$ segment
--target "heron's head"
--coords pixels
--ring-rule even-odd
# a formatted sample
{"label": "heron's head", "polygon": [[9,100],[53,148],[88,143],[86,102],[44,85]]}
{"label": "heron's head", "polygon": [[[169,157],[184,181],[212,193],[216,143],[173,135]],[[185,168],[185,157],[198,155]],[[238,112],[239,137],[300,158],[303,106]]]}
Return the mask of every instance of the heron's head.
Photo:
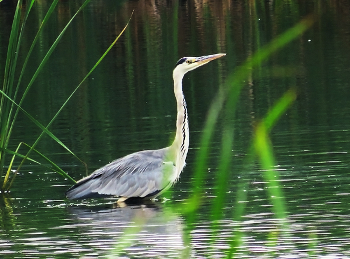
{"label": "heron's head", "polygon": [[180,76],[181,77],[188,72],[208,63],[213,60],[221,57],[227,55],[223,53],[218,53],[220,54],[216,54],[198,57],[184,57],[179,60],[176,64],[176,66],[173,72],[174,77]]}

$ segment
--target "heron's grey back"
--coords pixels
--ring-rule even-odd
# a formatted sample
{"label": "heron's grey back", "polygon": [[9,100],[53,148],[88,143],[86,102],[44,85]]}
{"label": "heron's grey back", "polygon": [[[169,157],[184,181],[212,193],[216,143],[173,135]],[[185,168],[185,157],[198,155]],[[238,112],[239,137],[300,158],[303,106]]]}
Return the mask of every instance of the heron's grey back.
{"label": "heron's grey back", "polygon": [[165,148],[157,150],[149,150],[137,152],[118,159],[95,171],[89,176],[82,179],[69,189],[66,194],[67,198],[72,199],[89,198],[93,197],[108,196],[135,197],[143,197],[154,196],[165,188],[171,183],[169,179],[173,178],[170,174],[165,179],[164,175],[165,171],[175,175],[175,166],[171,163],[164,161],[169,148]]}

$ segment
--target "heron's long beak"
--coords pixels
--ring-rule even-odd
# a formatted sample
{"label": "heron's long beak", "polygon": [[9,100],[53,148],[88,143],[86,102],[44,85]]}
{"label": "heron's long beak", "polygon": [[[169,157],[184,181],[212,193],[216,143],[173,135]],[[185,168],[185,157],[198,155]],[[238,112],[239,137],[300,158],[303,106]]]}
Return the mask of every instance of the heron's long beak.
{"label": "heron's long beak", "polygon": [[195,59],[195,62],[199,65],[203,65],[213,60],[221,57],[227,55],[224,53],[221,53],[217,54],[210,55],[198,57]]}

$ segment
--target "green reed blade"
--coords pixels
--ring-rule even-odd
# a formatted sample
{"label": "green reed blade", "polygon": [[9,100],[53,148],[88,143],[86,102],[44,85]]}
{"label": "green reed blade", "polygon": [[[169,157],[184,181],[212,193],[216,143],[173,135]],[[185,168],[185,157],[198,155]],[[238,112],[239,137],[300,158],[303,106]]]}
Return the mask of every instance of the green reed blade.
{"label": "green reed blade", "polygon": [[25,110],[20,106],[5,93],[1,90],[0,89],[0,93],[5,97],[11,102],[20,110],[36,125],[41,129],[43,130],[43,132],[50,136],[53,139],[70,153],[75,156],[73,152],[69,150],[70,149],[51,132],[44,126],[32,116]]}
{"label": "green reed blade", "polygon": [[241,178],[237,186],[236,199],[234,206],[233,215],[234,222],[238,225],[233,229],[233,233],[230,238],[229,247],[227,251],[227,257],[225,258],[235,258],[235,256],[234,256],[240,246],[241,248],[243,244],[243,238],[244,234],[239,223],[241,221],[244,214],[247,201],[248,191],[247,189],[248,185],[246,180]]}
{"label": "green reed blade", "polygon": [[297,89],[293,88],[289,90],[278,100],[278,101],[269,111],[265,118],[262,121],[262,122],[267,131],[270,131],[274,125],[283,114],[288,108],[295,100],[297,96],[296,90]]}
{"label": "green reed blade", "polygon": [[259,159],[259,161],[263,170],[263,177],[267,183],[267,187],[269,198],[273,206],[274,212],[277,218],[282,219],[286,219],[286,209],[281,188],[279,184],[279,176],[278,171],[274,170],[275,162],[272,145],[268,136],[268,132],[263,123],[262,123],[257,126],[255,133],[254,143],[255,149]]}
{"label": "green reed blade", "polygon": [[[21,107],[22,102],[23,102],[25,97],[30,89],[36,78],[41,71],[64,34],[67,29],[73,20],[80,11],[88,4],[90,0],[85,0],[78,10],[68,22],[56,39],[46,54],[32,77],[23,94],[18,106],[16,107]],[[46,133],[71,154],[80,161],[84,164],[86,164],[79,158],[71,151],[49,131],[46,129],[51,125],[52,121],[46,128],[44,127],[40,127],[42,126],[39,122],[39,125],[35,119],[35,124],[39,126],[43,131],[35,142],[32,147],[34,148],[43,135],[45,133]],[[20,169],[23,164],[25,160],[26,159],[23,159],[19,166],[18,170]],[[34,118],[32,118],[29,114],[25,112],[27,116],[31,117],[32,122]],[[32,149],[30,149],[27,154],[28,155],[29,155]],[[50,7],[49,12],[52,12],[53,8],[52,10]],[[22,107],[21,110],[23,111]]]}
{"label": "green reed blade", "polygon": [[3,190],[8,191],[11,187],[15,178],[15,177],[18,172],[18,170],[13,171],[14,175],[14,176],[9,184],[8,183],[9,178],[10,174],[12,171],[12,167],[15,157],[17,156],[35,163],[41,166],[45,167],[58,173],[65,178],[70,179],[73,183],[77,182],[66,173],[56,164],[40,152],[35,149],[31,149],[47,162],[52,166],[50,167],[35,160],[18,153],[20,147],[23,145],[28,146],[26,147],[31,148],[27,143],[21,142],[18,146],[16,150],[17,151],[11,151],[7,149],[5,151],[6,153],[11,154],[13,155],[4,180],[3,185],[1,190]]}
{"label": "green reed blade", "polygon": [[[5,79],[3,89],[9,96],[13,97],[14,88],[15,70],[16,72],[17,61],[20,49],[20,45],[27,18],[32,7],[35,1],[33,0],[28,3],[24,17],[23,21],[20,23],[20,17],[15,17],[11,32],[7,57],[5,68]],[[10,108],[11,104],[5,101],[6,105],[3,115],[8,116],[10,112]],[[8,128],[9,122],[9,118],[1,122],[4,124],[4,121],[8,122],[6,124]],[[21,11],[16,9],[16,13]],[[20,9],[20,5],[16,7]],[[21,1],[17,2],[20,4]],[[1,118],[5,119],[5,117]],[[4,108],[3,106],[0,107]]]}
{"label": "green reed blade", "polygon": [[[32,6],[34,2],[34,0],[26,4],[26,9],[23,20],[21,24],[22,12],[22,1],[18,0],[13,21],[11,29],[5,66],[5,70],[2,90],[8,94],[8,95],[12,96],[13,92],[15,73],[20,44],[24,27],[26,21]],[[8,144],[9,128],[9,115],[11,112],[11,105],[4,96],[1,96],[0,101],[0,148],[6,148]],[[2,173],[5,161],[5,153],[2,151],[0,151],[0,176]]]}
{"label": "green reed blade", "polygon": [[[235,73],[230,74],[223,88],[221,88],[211,105],[209,110],[200,142],[200,148],[196,155],[193,186],[193,197],[197,197],[196,201],[202,192],[203,180],[205,179],[206,175],[207,160],[209,152],[209,146],[215,127],[217,120],[225,102],[228,97],[236,104],[241,90],[243,86],[244,79],[250,74],[252,69],[261,63],[275,52],[280,49],[288,43],[298,37],[312,25],[313,21],[311,17],[308,17],[300,22],[290,29],[283,33],[266,45],[260,48],[258,52],[248,59],[244,64],[239,67]],[[190,220],[193,222],[195,218],[195,213],[191,213]]]}
{"label": "green reed blade", "polygon": [[227,124],[223,130],[222,134],[221,147],[220,159],[217,172],[215,172],[216,179],[215,184],[215,190],[214,194],[215,198],[211,202],[211,222],[210,226],[211,228],[212,234],[210,242],[213,248],[215,246],[215,242],[217,242],[217,236],[220,235],[222,228],[220,221],[223,216],[223,210],[227,196],[228,189],[230,181],[231,171],[232,153],[233,139],[234,141],[233,127],[231,128],[232,125]]}
{"label": "green reed blade", "polygon": [[[6,90],[7,94],[11,96],[13,95],[14,85],[15,74],[16,70],[18,55],[19,55],[22,38],[22,37],[26,23],[27,20],[31,9],[34,3],[34,0],[32,0],[25,6],[27,7],[22,21],[19,20],[14,23],[14,26],[17,28],[12,27],[11,32],[12,35],[12,30],[13,28],[13,32],[16,34],[12,40],[10,35],[10,38],[9,47],[12,46],[10,50],[14,52],[10,54],[9,58],[10,58],[9,64],[10,63],[10,67],[7,80],[7,86]],[[17,8],[19,8],[18,5]]]}
{"label": "green reed blade", "polygon": [[33,75],[25,90],[19,103],[19,105],[21,105],[24,99],[30,88],[48,60],[51,55],[57,46],[59,42],[70,25],[74,19],[80,12],[91,0],[85,0],[84,2],[77,11],[68,22],[49,49]]}
{"label": "green reed blade", "polygon": [[[95,64],[92,68],[82,80],[62,105],[47,125],[46,127],[42,128],[42,132],[38,137],[32,146],[32,148],[34,148],[40,140],[44,134],[44,133],[48,133],[52,137],[52,133],[48,131],[48,129],[55,120],[65,106],[75,93],[80,87],[83,83],[95,69],[115,44],[120,37],[126,29],[131,21],[132,13],[126,25],[114,41]],[[66,148],[68,152],[72,154],[76,157],[68,148]],[[30,149],[27,154],[28,155],[30,154],[31,150],[32,149]],[[64,144],[61,142],[57,142],[61,145]],[[55,138],[53,138],[57,141],[59,139]]]}
{"label": "green reed blade", "polygon": [[215,197],[212,203],[212,211],[211,213],[212,217],[212,221],[216,221],[222,218],[222,209],[224,205],[226,196],[227,196],[227,191],[231,173],[231,168],[230,168],[232,160],[232,149],[234,136],[233,131],[230,127],[226,127],[222,133],[222,139],[221,143],[222,145],[219,164],[219,167],[216,173],[216,182],[215,184],[216,188],[215,193]]}
{"label": "green reed blade", "polygon": [[[45,133],[48,135],[59,144],[64,148],[71,154],[75,157],[85,165],[85,163],[76,156],[65,144],[61,141],[51,132],[38,121],[33,117],[25,110],[20,106],[16,103],[8,96],[1,90],[0,89],[0,93],[13,103],[16,106],[36,125]],[[28,157],[31,150],[35,148],[34,147],[30,147],[30,151],[24,156],[22,161],[20,165],[17,169],[18,172],[24,162]],[[69,177],[68,177],[68,178],[72,179]],[[74,180],[73,180],[74,182],[76,181]]]}
{"label": "green reed blade", "polygon": [[[10,188],[11,184],[8,184],[8,179],[9,181],[10,174],[12,171],[12,167],[14,160],[16,156],[24,158],[25,156],[21,154],[18,153],[19,149],[23,143],[21,142],[17,147],[16,151],[12,151],[7,149],[3,149],[4,152],[8,154],[12,154],[13,155],[10,163],[6,174],[5,176],[1,190],[3,191],[11,189]],[[28,160],[37,164],[41,165],[41,163],[28,157],[27,160]],[[12,183],[16,175],[16,173],[17,171],[14,172],[14,176],[12,179],[11,183]]]}
{"label": "green reed blade", "polygon": [[[11,70],[15,52],[16,47],[15,43],[17,42],[20,18],[20,7],[22,1],[18,1],[13,20],[9,41],[5,66],[4,76],[2,90],[6,92],[9,86],[8,82],[10,79]],[[0,136],[7,136],[7,125],[3,122],[7,122],[6,109],[6,98],[3,96],[1,96],[0,101]],[[4,164],[3,151],[0,151],[0,177],[2,173],[2,169]],[[0,148],[4,148],[6,143],[4,137],[0,137]]]}
{"label": "green reed blade", "polygon": [[[31,149],[47,162],[52,166],[50,167],[45,166],[53,170],[65,178],[69,179],[70,180],[74,183],[76,183],[76,181],[66,173],[56,164],[48,158],[43,154],[37,150],[32,147],[32,146],[26,144],[26,143],[22,143],[25,145],[29,148]],[[41,165],[43,165],[42,163]]]}
{"label": "green reed blade", "polygon": [[[13,151],[8,149],[4,149],[2,150],[8,154],[13,155],[23,158],[25,157],[25,156],[19,153],[18,154],[18,150],[20,146],[21,145],[25,143],[21,142],[18,146],[16,150],[17,151]],[[31,162],[37,163],[35,164],[39,164],[41,163],[31,158],[29,158],[27,159]]]}
{"label": "green reed blade", "polygon": [[291,89],[284,94],[272,108],[268,113],[266,117],[258,124],[255,131],[254,144],[255,150],[258,156],[262,169],[264,170],[263,173],[264,178],[267,183],[268,191],[270,200],[273,205],[273,209],[276,216],[280,219],[286,219],[286,207],[283,198],[284,197],[279,183],[279,174],[274,168],[276,164],[274,158],[272,146],[269,139],[268,135],[269,131],[272,127],[294,101],[296,98],[296,93],[294,89]]}
{"label": "green reed blade", "polygon": [[[273,207],[273,211],[277,218],[281,220],[281,225],[284,231],[289,231],[285,220],[287,216],[287,211],[281,186],[279,184],[279,177],[278,172],[274,170],[275,162],[272,147],[268,135],[273,126],[285,112],[294,101],[296,98],[296,89],[291,89],[282,96],[270,110],[262,121],[257,125],[252,146],[249,151],[247,160],[250,165],[254,161],[254,151],[257,155],[263,171],[263,177],[267,183],[269,199]],[[246,180],[242,179],[238,185],[236,203],[233,217],[236,223],[240,222],[244,212],[247,199],[247,193],[248,193]],[[241,246],[243,234],[239,226],[234,228],[234,233],[231,238],[230,243],[230,247],[228,250],[227,258],[234,258],[235,253],[237,252],[237,248]]]}
{"label": "green reed blade", "polygon": [[[58,0],[54,0],[51,5],[44,18],[33,41],[28,52],[22,67],[17,84],[15,92],[12,100],[16,100],[17,94],[21,84],[22,78],[26,69],[29,58],[30,57],[36,43],[39,38],[41,32],[43,28],[46,24],[56,6],[58,2]],[[8,142],[15,122],[19,111],[17,108],[13,118],[11,119],[12,108],[11,107],[11,111],[8,117],[8,120],[11,121],[11,125],[8,132],[7,136],[7,140]],[[19,104],[21,106],[23,101],[29,89],[23,94],[23,95]]]}
{"label": "green reed blade", "polygon": [[[3,90],[6,91],[9,86],[8,80],[9,81],[10,80],[12,71],[13,65],[15,58],[18,40],[17,41],[19,34],[18,34],[20,23],[21,15],[20,15],[22,3],[22,0],[17,1],[17,6],[16,8],[12,25],[11,30],[9,41],[5,66],[4,80],[3,83]],[[0,111],[2,115],[2,103],[3,98],[1,98],[1,102]]]}

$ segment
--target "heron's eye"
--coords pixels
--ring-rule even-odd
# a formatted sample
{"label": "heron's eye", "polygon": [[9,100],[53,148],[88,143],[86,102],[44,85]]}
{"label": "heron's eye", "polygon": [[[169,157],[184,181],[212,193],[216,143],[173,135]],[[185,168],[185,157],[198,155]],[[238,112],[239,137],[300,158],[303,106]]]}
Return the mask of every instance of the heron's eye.
{"label": "heron's eye", "polygon": [[190,64],[194,63],[194,60],[186,60],[186,63]]}

